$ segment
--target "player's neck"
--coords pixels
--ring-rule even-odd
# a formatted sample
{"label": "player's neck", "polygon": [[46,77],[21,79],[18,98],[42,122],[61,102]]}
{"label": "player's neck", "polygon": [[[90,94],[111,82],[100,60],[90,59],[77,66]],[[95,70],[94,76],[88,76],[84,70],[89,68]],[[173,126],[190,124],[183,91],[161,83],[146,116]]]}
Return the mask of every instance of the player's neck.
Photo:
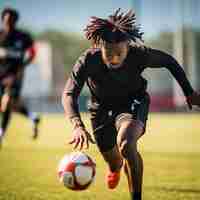
{"label": "player's neck", "polygon": [[113,69],[117,69],[123,67],[124,63],[128,56],[128,52],[126,56],[126,57],[118,63],[112,63],[107,60],[102,53],[102,59],[104,64],[110,68]]}

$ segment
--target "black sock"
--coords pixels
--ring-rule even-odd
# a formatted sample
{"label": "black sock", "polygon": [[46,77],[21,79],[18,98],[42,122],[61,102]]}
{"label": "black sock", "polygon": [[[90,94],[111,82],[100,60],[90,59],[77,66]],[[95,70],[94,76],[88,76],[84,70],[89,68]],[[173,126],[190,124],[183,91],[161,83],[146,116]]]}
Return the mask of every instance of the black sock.
{"label": "black sock", "polygon": [[4,132],[5,132],[7,128],[10,121],[11,116],[11,112],[10,108],[7,108],[5,112],[2,113],[1,127],[3,131]]}
{"label": "black sock", "polygon": [[29,118],[29,113],[28,108],[24,105],[22,105],[22,107],[21,105],[17,111],[18,112],[28,118]]}
{"label": "black sock", "polygon": [[136,193],[131,193],[132,197],[131,195],[132,199],[133,200],[142,200],[142,193],[140,192],[134,192]]}

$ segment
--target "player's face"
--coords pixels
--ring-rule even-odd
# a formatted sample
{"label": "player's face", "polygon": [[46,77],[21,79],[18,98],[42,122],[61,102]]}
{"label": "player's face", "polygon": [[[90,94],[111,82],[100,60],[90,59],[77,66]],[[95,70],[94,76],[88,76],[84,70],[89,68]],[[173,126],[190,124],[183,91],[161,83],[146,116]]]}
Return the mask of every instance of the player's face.
{"label": "player's face", "polygon": [[105,63],[114,67],[120,67],[120,66],[123,62],[127,56],[129,48],[129,42],[127,41],[122,41],[124,42],[115,43],[111,43],[105,42],[102,46],[101,50],[102,52],[102,56]]}
{"label": "player's face", "polygon": [[16,23],[14,22],[13,17],[9,14],[11,13],[6,13],[3,18],[2,21],[3,29],[5,29],[10,30],[14,28]]}

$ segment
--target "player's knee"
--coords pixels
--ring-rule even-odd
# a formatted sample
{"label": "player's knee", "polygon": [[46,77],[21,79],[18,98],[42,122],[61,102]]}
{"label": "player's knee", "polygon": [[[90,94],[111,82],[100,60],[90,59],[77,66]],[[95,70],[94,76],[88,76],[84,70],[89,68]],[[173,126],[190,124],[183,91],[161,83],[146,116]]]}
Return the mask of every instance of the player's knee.
{"label": "player's knee", "polygon": [[123,137],[127,135],[131,140],[136,140],[140,138],[140,137],[144,132],[144,125],[141,121],[137,120],[132,120],[128,121],[124,121],[121,125],[119,129],[120,135],[124,136]]}
{"label": "player's knee", "polygon": [[137,121],[128,121],[124,123],[123,123],[121,127],[120,128],[117,140],[117,142],[121,155],[125,158],[127,158],[131,156],[135,153],[137,153],[137,141],[141,135],[144,127],[138,128]]}
{"label": "player's knee", "polygon": [[137,153],[137,142],[135,141],[131,141],[127,139],[124,139],[124,141],[123,139],[119,145],[119,150],[122,156],[126,159],[127,159],[134,154]]}
{"label": "player's knee", "polygon": [[118,136],[117,139],[118,145],[123,141],[121,140],[125,140],[125,139],[131,142],[132,142],[136,141],[135,142],[139,139],[143,132],[144,128],[144,127],[139,121],[134,120],[130,121],[126,121],[123,123],[121,125],[118,132]]}

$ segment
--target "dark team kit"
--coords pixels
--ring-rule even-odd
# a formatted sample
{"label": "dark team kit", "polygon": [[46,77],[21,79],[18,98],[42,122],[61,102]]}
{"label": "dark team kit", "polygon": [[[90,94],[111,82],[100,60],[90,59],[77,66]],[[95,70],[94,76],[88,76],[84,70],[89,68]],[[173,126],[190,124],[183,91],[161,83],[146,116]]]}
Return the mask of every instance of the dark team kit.
{"label": "dark team kit", "polygon": [[[133,118],[140,120],[145,124],[147,119],[149,104],[149,96],[146,91],[147,87],[147,81],[141,75],[144,70],[149,67],[152,68],[165,67],[170,71],[180,84],[186,96],[192,95],[193,90],[182,69],[179,65],[171,56],[160,51],[144,47],[139,48],[131,47],[127,56],[127,57],[123,63],[123,66],[117,69],[112,69],[103,63],[100,49],[90,49],[83,55],[79,59],[73,68],[70,78],[67,83],[65,89],[65,93],[68,95],[72,95],[75,102],[73,105],[77,105],[77,98],[84,84],[86,82],[91,92],[91,100],[89,104],[89,110],[92,115],[92,122],[96,138],[101,150],[107,150],[114,146],[116,131],[114,127],[115,122],[120,119],[119,113],[132,113]],[[75,106],[72,110],[69,108],[71,112],[71,116],[77,115],[78,107]],[[110,126],[109,122],[114,124]]]}
{"label": "dark team kit", "polygon": [[[19,68],[23,66],[23,60],[25,53],[28,48],[32,46],[33,42],[30,36],[27,34],[20,31],[14,30],[14,31],[8,34],[9,35],[5,34],[2,30],[0,33],[0,46],[6,48],[8,52],[8,56],[7,57],[2,59],[0,57],[0,80],[5,77],[11,75],[16,75],[16,73],[21,69]],[[13,91],[12,91],[14,96],[18,96],[20,92],[21,88],[21,81],[23,80],[16,80],[16,81],[13,85]],[[0,84],[1,88],[1,95],[4,91],[4,86]]]}

